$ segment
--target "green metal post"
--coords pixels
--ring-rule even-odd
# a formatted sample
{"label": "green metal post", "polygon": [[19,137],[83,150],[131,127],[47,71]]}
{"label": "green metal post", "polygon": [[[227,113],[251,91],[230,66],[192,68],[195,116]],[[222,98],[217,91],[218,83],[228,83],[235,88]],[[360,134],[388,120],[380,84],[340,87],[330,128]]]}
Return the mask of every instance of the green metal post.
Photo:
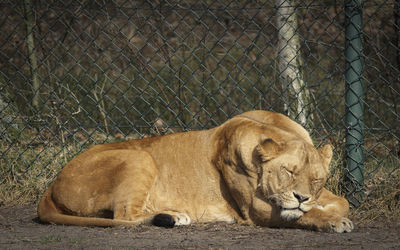
{"label": "green metal post", "polygon": [[345,123],[346,127],[346,165],[347,163],[346,180],[347,198],[352,205],[357,207],[361,204],[363,197],[363,148],[363,97],[362,74],[363,70],[362,59],[362,0],[345,0],[345,71],[346,93],[345,106],[346,104],[346,119]]}

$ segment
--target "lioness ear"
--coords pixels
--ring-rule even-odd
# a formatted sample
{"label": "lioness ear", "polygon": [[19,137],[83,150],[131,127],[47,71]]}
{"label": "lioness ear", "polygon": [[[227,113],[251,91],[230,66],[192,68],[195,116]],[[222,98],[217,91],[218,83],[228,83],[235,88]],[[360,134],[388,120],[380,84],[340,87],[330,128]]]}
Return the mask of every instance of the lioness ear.
{"label": "lioness ear", "polygon": [[255,150],[256,150],[258,156],[262,162],[266,162],[278,156],[281,149],[281,146],[271,138],[266,138],[263,134],[262,139],[262,141],[257,145]]}
{"label": "lioness ear", "polygon": [[329,167],[330,162],[332,158],[333,152],[332,150],[332,146],[330,144],[326,144],[328,145],[325,145],[318,150],[321,156],[323,157],[325,165]]}

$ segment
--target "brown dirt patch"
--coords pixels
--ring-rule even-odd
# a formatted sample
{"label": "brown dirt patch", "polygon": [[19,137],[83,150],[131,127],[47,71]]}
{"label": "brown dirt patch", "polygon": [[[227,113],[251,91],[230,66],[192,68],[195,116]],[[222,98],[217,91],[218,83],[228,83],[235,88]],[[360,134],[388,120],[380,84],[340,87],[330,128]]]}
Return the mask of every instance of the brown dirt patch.
{"label": "brown dirt patch", "polygon": [[305,230],[291,229],[275,229],[241,225],[236,224],[230,225],[222,223],[198,224],[167,229],[150,226],[99,228],[51,225],[40,224],[37,219],[35,205],[25,205],[13,207],[0,207],[0,249],[68,249],[72,248],[99,249],[129,249],[144,248],[157,249],[161,248],[176,249],[204,248],[243,249],[271,249],[294,248],[304,249],[317,248],[326,248],[333,249],[354,248],[358,249],[363,248],[386,248],[400,249],[400,223],[392,223],[377,222],[373,224],[359,226],[351,233],[342,234],[314,232]]}

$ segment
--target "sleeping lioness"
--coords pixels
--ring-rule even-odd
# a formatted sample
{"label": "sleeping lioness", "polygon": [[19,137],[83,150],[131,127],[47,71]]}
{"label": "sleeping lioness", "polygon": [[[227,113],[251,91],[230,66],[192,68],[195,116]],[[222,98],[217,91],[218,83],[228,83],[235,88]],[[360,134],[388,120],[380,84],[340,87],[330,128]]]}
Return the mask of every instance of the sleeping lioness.
{"label": "sleeping lioness", "polygon": [[281,114],[265,111],[250,111],[229,120],[220,126],[209,130],[179,133],[112,144],[98,145],[79,155],[69,162],[45,193],[38,206],[38,215],[42,222],[70,225],[95,226],[137,225],[143,223],[166,227],[177,225],[186,225],[192,222],[210,222],[217,221],[242,223],[273,227],[296,227],[323,231],[350,232],[353,228],[352,222],[346,217],[349,211],[349,206],[346,200],[331,193],[323,187],[327,179],[332,152],[331,146],[327,145],[319,149],[315,148],[307,131],[298,124]]}

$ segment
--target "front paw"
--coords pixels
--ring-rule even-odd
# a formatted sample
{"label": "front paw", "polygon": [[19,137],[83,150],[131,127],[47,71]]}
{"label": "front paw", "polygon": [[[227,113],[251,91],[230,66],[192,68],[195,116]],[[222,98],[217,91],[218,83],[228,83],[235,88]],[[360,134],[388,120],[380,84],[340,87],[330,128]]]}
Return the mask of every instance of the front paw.
{"label": "front paw", "polygon": [[337,220],[329,222],[329,227],[330,225],[329,231],[333,232],[342,233],[351,232],[354,228],[353,222],[349,219],[344,217],[342,217]]}

